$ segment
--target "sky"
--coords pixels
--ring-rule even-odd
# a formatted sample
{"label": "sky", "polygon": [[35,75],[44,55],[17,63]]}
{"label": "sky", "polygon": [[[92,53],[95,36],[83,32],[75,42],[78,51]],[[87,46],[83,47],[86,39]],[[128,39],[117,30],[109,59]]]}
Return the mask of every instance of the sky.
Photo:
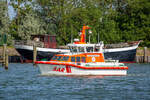
{"label": "sky", "polygon": [[[16,16],[16,14],[13,7],[10,5],[10,1],[12,0],[7,0],[8,2],[8,13],[11,20]],[[22,8],[24,5],[24,3],[22,3],[21,6]],[[28,2],[27,2],[27,3],[31,4]],[[35,0],[33,0],[33,1],[34,1]],[[16,1],[16,3],[17,3],[17,2]]]}
{"label": "sky", "polygon": [[8,1],[8,13],[11,20],[16,16],[16,14],[13,7],[9,4],[10,2],[10,0],[6,0]]}
{"label": "sky", "polygon": [[8,13],[11,20],[16,16],[16,14],[12,6],[8,6]]}

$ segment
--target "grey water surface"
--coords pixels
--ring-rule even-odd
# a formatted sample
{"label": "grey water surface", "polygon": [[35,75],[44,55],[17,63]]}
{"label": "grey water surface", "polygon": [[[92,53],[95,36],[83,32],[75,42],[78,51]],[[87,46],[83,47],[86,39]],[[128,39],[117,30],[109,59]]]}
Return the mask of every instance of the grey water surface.
{"label": "grey water surface", "polygon": [[0,67],[0,100],[150,100],[150,64],[125,64],[130,67],[129,68],[127,76],[115,76],[95,77],[91,76],[85,77],[78,77],[52,76],[41,76],[38,68],[32,66],[34,65],[30,64],[26,64],[12,63],[14,64],[9,64],[9,68],[7,72],[4,68]]}

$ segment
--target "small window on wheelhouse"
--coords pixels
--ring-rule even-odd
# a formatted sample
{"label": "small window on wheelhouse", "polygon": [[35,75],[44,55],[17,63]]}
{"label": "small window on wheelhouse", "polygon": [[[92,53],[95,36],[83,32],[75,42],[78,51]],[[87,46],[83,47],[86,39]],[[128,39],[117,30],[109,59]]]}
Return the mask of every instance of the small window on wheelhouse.
{"label": "small window on wheelhouse", "polygon": [[99,52],[100,51],[100,47],[98,46],[97,45],[94,49],[94,52]]}
{"label": "small window on wheelhouse", "polygon": [[79,51],[80,52],[84,52],[84,47],[78,47]]}
{"label": "small window on wheelhouse", "polygon": [[62,56],[58,56],[57,59],[59,62],[61,60]]}
{"label": "small window on wheelhouse", "polygon": [[70,45],[69,50],[70,48],[70,52],[73,52],[73,49]]}
{"label": "small window on wheelhouse", "polygon": [[68,61],[69,57],[70,56],[64,56],[62,59],[62,61]]}
{"label": "small window on wheelhouse", "polygon": [[75,57],[71,57],[71,62],[75,62]]}
{"label": "small window on wheelhouse", "polygon": [[84,57],[82,57],[81,60],[81,62],[86,62],[86,58]]}
{"label": "small window on wheelhouse", "polygon": [[57,58],[57,56],[55,56],[51,59],[54,60],[58,59]]}
{"label": "small window on wheelhouse", "polygon": [[77,52],[77,47],[72,47],[72,52]]}
{"label": "small window on wheelhouse", "polygon": [[76,62],[80,62],[80,57],[76,57]]}
{"label": "small window on wheelhouse", "polygon": [[86,51],[89,52],[93,52],[93,47],[86,47]]}

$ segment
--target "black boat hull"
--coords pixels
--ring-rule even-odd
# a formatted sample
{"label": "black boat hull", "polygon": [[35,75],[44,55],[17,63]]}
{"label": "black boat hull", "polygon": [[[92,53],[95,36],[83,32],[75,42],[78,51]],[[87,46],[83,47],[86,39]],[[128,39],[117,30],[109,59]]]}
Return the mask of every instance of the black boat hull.
{"label": "black boat hull", "polygon": [[[119,60],[119,62],[133,63],[135,62],[136,50],[137,49],[133,49],[131,50],[124,51],[110,52],[104,52],[104,56],[106,60],[107,59]],[[56,54],[62,54],[59,52],[54,52],[46,51],[48,52],[43,51],[45,52],[41,51],[37,51],[37,60],[42,60],[46,59],[44,60],[49,60]],[[28,60],[32,61],[33,59],[33,50],[23,49],[16,48],[18,49],[15,49],[19,52],[24,59],[24,60]]]}
{"label": "black boat hull", "polygon": [[[37,51],[37,60],[50,60],[55,54],[59,54],[61,53],[55,52],[47,52]],[[16,49],[21,55],[23,57],[23,61],[24,60],[32,61],[33,59],[33,50],[21,49]]]}
{"label": "black boat hull", "polygon": [[126,63],[124,62],[129,63],[134,63],[135,61],[136,53],[136,49],[132,49],[134,50],[123,51],[113,52],[108,52],[104,53],[105,60],[106,59],[120,60],[119,61],[119,62],[123,62]]}

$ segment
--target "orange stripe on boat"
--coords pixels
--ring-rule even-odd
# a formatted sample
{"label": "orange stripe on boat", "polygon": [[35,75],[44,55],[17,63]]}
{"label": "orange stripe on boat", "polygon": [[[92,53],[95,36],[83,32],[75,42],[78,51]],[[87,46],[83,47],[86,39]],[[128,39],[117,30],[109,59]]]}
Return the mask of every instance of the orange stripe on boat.
{"label": "orange stripe on boat", "polygon": [[87,69],[117,69],[126,70],[129,68],[127,66],[123,67],[88,67],[76,65],[75,64],[63,63],[51,62],[39,61],[34,62],[37,64],[45,64],[58,65],[66,65],[66,67],[68,70],[69,73],[70,71],[69,70],[71,69],[67,68],[67,66],[78,67],[76,68]]}

